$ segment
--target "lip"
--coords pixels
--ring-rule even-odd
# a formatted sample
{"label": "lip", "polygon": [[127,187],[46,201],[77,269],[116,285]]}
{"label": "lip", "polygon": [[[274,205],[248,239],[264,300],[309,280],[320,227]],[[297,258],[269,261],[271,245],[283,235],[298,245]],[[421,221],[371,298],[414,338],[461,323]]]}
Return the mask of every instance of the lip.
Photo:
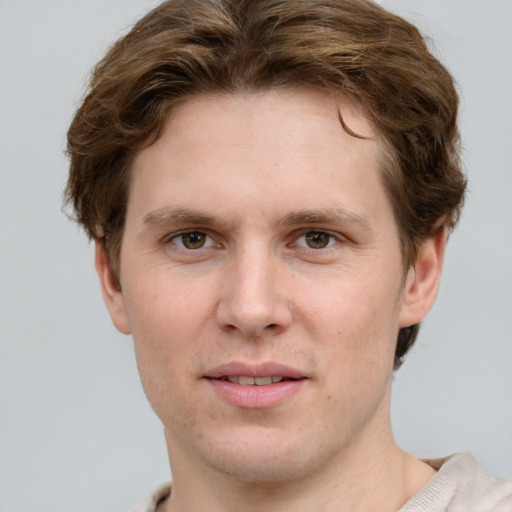
{"label": "lip", "polygon": [[208,371],[205,377],[211,379],[217,379],[231,375],[239,375],[255,377],[275,376],[279,376],[292,379],[303,379],[308,377],[304,373],[299,370],[280,363],[270,362],[262,363],[253,365],[239,362],[230,362],[218,366]]}
{"label": "lip", "polygon": [[[211,370],[204,376],[204,380],[210,385],[216,395],[229,404],[239,408],[250,409],[262,409],[275,407],[282,404],[291,398],[302,389],[308,379],[300,370],[281,364],[272,362],[253,365],[236,362],[231,362],[218,366]],[[221,379],[228,376],[248,376],[255,377],[278,376],[295,380],[287,380],[262,386],[255,385],[246,386]]]}

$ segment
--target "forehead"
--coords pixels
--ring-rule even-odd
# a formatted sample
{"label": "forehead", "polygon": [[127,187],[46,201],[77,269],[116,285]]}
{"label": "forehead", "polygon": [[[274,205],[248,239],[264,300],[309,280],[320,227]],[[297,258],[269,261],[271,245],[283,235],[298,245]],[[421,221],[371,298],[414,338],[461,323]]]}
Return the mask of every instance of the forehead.
{"label": "forehead", "polygon": [[[172,111],[167,120],[162,136],[154,145],[156,150],[163,145],[184,150],[188,148],[207,150],[223,147],[244,150],[252,148],[259,151],[263,148],[266,153],[271,152],[288,151],[288,158],[293,152],[306,154],[313,146],[318,151],[324,152],[340,142],[340,138],[349,134],[343,128],[344,124],[352,132],[364,138],[376,140],[377,135],[370,121],[361,107],[343,97],[334,95],[322,90],[272,89],[266,91],[249,93],[196,95],[189,98]],[[366,144],[365,152],[370,145]]]}
{"label": "forehead", "polygon": [[[288,215],[292,210],[325,207],[341,207],[358,215],[373,213],[357,211],[366,208],[378,216],[381,202],[368,200],[382,189],[379,171],[382,145],[372,125],[361,108],[345,99],[318,90],[273,90],[260,93],[204,95],[191,97],[172,112],[159,139],[135,157],[128,213],[136,209],[141,217],[158,208],[177,207],[196,208],[246,211],[250,207],[263,215],[273,212],[281,216]],[[340,116],[349,129],[363,138],[352,136],[343,128]]]}

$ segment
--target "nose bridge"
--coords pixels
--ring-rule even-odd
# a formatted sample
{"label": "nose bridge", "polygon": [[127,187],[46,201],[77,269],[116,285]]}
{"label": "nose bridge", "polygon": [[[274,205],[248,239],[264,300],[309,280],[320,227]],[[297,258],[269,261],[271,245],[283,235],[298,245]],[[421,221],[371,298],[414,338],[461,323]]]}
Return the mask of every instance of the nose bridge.
{"label": "nose bridge", "polygon": [[283,279],[284,270],[283,265],[273,253],[270,246],[261,240],[255,240],[244,244],[235,253],[230,267],[227,271],[225,289],[219,308],[219,320],[223,327],[237,330],[249,336],[258,336],[284,329],[291,320],[291,313],[286,300]]}

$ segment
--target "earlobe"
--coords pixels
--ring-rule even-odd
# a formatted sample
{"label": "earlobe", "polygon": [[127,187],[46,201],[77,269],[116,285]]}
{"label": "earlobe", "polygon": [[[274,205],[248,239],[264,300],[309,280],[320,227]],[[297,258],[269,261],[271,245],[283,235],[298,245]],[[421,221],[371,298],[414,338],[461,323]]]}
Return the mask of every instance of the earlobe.
{"label": "earlobe", "polygon": [[399,328],[406,327],[420,323],[432,307],[437,297],[442,269],[447,235],[446,227],[441,227],[432,237],[423,242],[418,251],[415,263],[409,270],[406,279],[403,294],[401,311],[399,317]]}
{"label": "earlobe", "polygon": [[126,311],[124,298],[115,275],[113,273],[105,248],[104,239],[95,239],[95,266],[99,279],[103,298],[115,327],[123,334],[130,334],[131,330]]}

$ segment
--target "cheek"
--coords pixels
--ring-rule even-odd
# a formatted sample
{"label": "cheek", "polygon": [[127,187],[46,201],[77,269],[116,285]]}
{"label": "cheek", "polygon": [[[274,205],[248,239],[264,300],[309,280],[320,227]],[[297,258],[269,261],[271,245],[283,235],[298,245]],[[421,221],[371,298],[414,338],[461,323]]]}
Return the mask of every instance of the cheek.
{"label": "cheek", "polygon": [[311,286],[307,287],[307,294],[303,295],[304,302],[307,306],[309,320],[316,329],[325,329],[331,332],[335,331],[340,337],[351,340],[363,349],[365,343],[377,338],[387,338],[397,329],[398,323],[399,303],[398,299],[400,291],[397,285],[398,279],[383,279],[377,274],[373,279],[366,276],[353,275],[339,280],[325,280],[316,290]]}
{"label": "cheek", "polygon": [[200,408],[192,388],[197,379],[197,372],[191,363],[200,359],[201,347],[193,341],[199,337],[198,316],[193,314],[194,310],[183,297],[177,297],[172,294],[164,294],[154,289],[145,293],[137,293],[137,303],[131,302],[130,315],[132,321],[135,352],[139,375],[146,396],[153,409],[164,425],[172,425],[176,428],[188,431],[197,423],[196,413]]}
{"label": "cheek", "polygon": [[331,308],[325,317],[325,325],[329,325],[327,330],[332,335],[328,338],[324,338],[323,342],[330,345],[327,371],[325,373],[330,381],[330,388],[333,389],[331,407],[336,408],[343,412],[342,417],[354,422],[363,421],[376,410],[389,388],[392,377],[397,330],[397,316],[395,299],[370,287],[355,293],[349,300],[338,303],[336,309]]}
{"label": "cheek", "polygon": [[151,272],[147,272],[133,277],[124,290],[128,314],[135,339],[144,343],[159,344],[166,345],[176,340],[185,340],[195,334],[201,327],[207,318],[212,316],[214,301],[210,291],[215,288],[210,284],[203,284],[186,279],[175,278],[170,272],[157,268]]}
{"label": "cheek", "polygon": [[317,331],[313,334],[330,354],[327,362],[329,369],[328,373],[343,381],[349,386],[365,387],[386,378],[393,366],[395,348],[398,326],[397,288],[390,279],[384,283],[375,279],[369,283],[358,280],[348,285],[326,288],[322,299],[317,298],[311,305],[309,317],[311,322],[309,328]]}
{"label": "cheek", "polygon": [[200,334],[211,315],[208,297],[185,286],[170,282],[161,275],[157,276],[147,275],[129,282],[124,289],[126,305],[134,340],[137,362],[143,385],[151,402],[153,393],[158,393],[166,388],[173,388],[187,381],[182,375],[194,372],[189,362],[196,360],[201,351],[199,344],[193,341],[201,338]]}

